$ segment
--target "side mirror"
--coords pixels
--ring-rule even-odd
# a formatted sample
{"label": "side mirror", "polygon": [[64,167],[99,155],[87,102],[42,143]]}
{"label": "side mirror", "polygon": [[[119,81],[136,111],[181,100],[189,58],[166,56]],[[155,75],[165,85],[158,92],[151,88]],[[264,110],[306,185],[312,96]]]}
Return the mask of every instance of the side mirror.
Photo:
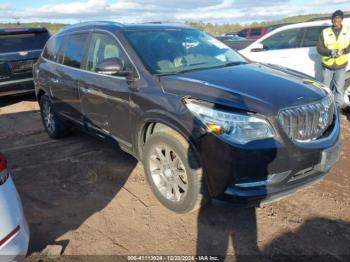
{"label": "side mirror", "polygon": [[266,51],[266,50],[263,45],[264,44],[259,43],[255,43],[252,45],[251,52],[257,52]]}
{"label": "side mirror", "polygon": [[111,58],[105,60],[99,64],[98,64],[96,68],[96,72],[102,74],[106,75],[121,76],[127,76],[131,74],[131,72],[127,71],[124,70],[123,64],[120,59],[116,58]]}

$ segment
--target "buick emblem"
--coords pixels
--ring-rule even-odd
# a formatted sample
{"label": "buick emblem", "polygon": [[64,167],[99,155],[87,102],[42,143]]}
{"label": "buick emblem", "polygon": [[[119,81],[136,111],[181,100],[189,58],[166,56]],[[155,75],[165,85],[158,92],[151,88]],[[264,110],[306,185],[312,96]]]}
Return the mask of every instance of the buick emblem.
{"label": "buick emblem", "polygon": [[27,56],[28,55],[28,51],[20,51],[22,52],[18,52],[20,56]]}

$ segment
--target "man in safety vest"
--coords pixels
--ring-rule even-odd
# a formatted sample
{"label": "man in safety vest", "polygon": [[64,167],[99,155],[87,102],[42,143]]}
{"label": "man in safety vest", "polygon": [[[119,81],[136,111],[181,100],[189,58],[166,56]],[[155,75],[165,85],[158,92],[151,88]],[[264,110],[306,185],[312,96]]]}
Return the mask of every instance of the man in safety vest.
{"label": "man in safety vest", "polygon": [[339,110],[345,108],[344,99],[344,90],[346,69],[348,62],[350,50],[350,28],[342,24],[344,16],[343,12],[340,10],[336,10],[332,16],[332,26],[323,30],[320,35],[317,47],[318,52],[321,56],[321,60],[323,68],[323,80],[324,84],[330,87],[334,94],[336,104]]}

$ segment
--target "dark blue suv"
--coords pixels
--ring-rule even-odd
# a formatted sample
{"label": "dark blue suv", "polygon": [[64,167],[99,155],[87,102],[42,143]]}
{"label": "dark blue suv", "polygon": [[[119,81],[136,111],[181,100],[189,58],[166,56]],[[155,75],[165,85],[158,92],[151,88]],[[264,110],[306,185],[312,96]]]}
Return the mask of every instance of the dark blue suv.
{"label": "dark blue suv", "polygon": [[224,44],[203,32],[183,25],[153,24],[126,25],[109,22],[89,22],[66,27],[50,38],[40,58],[34,67],[35,86],[45,128],[52,139],[66,136],[74,126],[92,134],[118,142],[119,147],[143,162],[147,179],[156,197],[167,207],[176,212],[188,212],[214,198],[249,204],[258,204],[286,194],[318,180],[326,174],[339,158],[339,120],[332,93],[328,88],[303,74],[275,66],[249,62]]}
{"label": "dark blue suv", "polygon": [[33,65],[39,57],[46,42],[50,36],[46,28],[42,27],[22,28],[17,27],[13,28],[0,28],[0,97],[4,96],[28,93],[34,93],[34,88],[32,71]]}

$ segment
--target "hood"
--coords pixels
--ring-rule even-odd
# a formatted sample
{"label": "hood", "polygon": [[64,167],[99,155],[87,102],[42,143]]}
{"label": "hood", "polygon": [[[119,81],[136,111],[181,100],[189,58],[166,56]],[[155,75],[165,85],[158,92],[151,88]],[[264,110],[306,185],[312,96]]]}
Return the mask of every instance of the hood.
{"label": "hood", "polygon": [[199,99],[218,104],[231,107],[242,110],[259,113],[267,115],[277,115],[278,111],[283,108],[305,104],[320,100],[326,96],[326,91],[320,87],[321,84],[315,81],[311,77],[307,78],[302,75],[286,69],[273,67],[260,64],[245,64],[229,67],[204,70],[160,77],[164,92],[182,96],[189,96],[195,99]]}

